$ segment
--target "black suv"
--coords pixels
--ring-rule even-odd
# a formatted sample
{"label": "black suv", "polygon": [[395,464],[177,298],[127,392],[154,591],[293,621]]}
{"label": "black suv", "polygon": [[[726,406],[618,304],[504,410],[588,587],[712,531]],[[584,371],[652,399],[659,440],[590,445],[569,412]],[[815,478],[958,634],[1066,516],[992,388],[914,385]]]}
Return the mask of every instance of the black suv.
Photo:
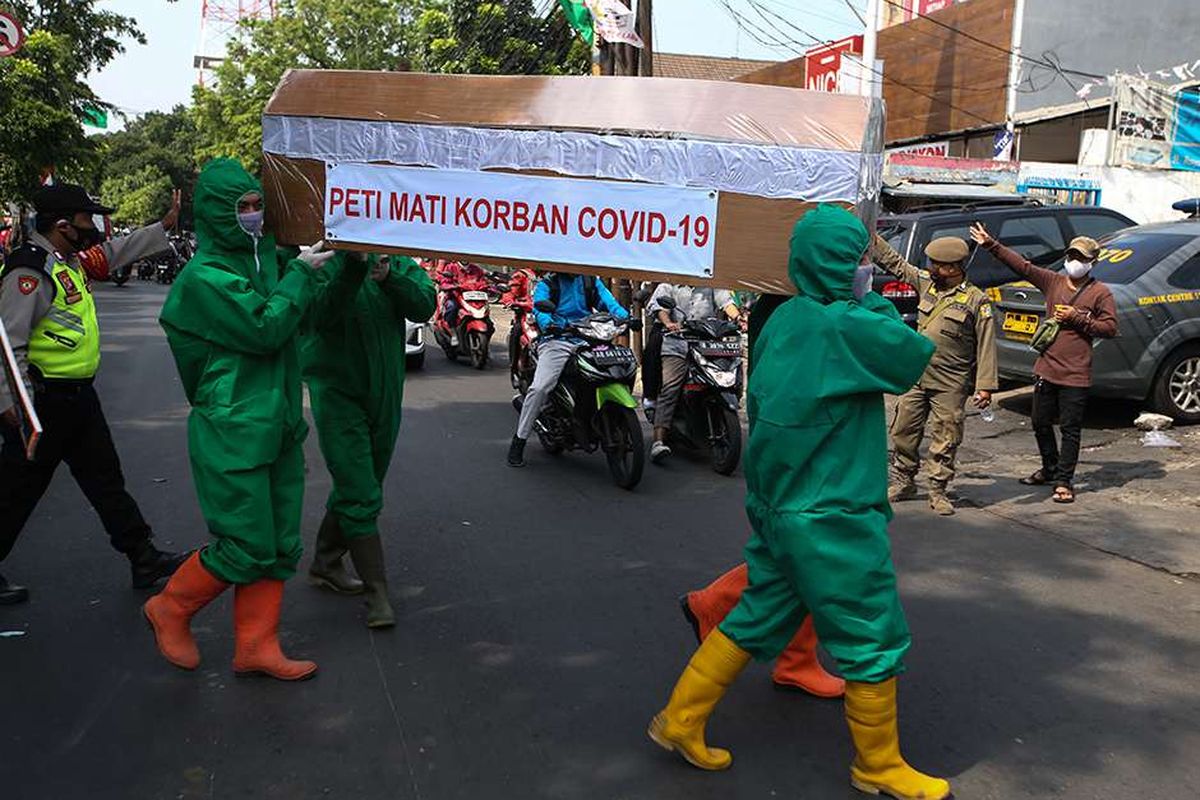
{"label": "black suv", "polygon": [[[926,266],[925,247],[933,239],[949,236],[965,239],[973,248],[968,264],[968,278],[975,285],[986,290],[1017,280],[1016,276],[988,253],[975,248],[968,235],[969,228],[974,221],[983,222],[991,234],[1037,265],[1048,265],[1060,258],[1071,238],[1082,235],[1098,239],[1105,235],[1136,224],[1116,211],[1092,206],[1042,205],[1032,201],[1025,205],[956,204],[950,207],[940,206],[902,214],[884,214],[877,221],[877,232],[910,263],[922,268]],[[918,299],[916,288],[877,268],[873,289],[892,301],[909,324],[916,325]]]}

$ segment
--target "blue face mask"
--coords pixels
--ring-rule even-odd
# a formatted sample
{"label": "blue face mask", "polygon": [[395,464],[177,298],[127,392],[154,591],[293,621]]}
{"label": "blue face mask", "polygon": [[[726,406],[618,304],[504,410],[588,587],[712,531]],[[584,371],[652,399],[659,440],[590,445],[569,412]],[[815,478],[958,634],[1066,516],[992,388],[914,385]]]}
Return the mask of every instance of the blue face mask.
{"label": "blue face mask", "polygon": [[262,236],[264,222],[265,212],[260,210],[255,212],[239,213],[237,215],[238,221],[240,226],[245,232],[253,237],[258,238]]}

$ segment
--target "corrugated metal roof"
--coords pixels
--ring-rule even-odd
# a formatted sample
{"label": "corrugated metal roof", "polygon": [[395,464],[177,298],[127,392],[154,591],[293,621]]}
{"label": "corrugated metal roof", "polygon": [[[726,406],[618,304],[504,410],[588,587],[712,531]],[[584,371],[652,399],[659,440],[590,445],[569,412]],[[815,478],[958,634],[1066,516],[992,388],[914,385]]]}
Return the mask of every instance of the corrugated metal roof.
{"label": "corrugated metal roof", "polygon": [[776,63],[772,61],[656,52],[654,56],[654,76],[659,77],[727,81]]}

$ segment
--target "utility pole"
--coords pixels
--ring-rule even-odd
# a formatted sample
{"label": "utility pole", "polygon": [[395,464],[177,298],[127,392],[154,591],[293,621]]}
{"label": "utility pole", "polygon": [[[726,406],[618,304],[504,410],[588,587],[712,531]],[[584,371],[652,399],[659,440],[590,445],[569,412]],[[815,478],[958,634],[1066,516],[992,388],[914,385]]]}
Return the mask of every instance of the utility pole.
{"label": "utility pole", "polygon": [[859,94],[868,97],[872,96],[875,79],[875,67],[877,48],[877,36],[879,25],[879,0],[868,0],[865,15],[867,25],[864,34],[862,62],[860,73],[860,81]]}

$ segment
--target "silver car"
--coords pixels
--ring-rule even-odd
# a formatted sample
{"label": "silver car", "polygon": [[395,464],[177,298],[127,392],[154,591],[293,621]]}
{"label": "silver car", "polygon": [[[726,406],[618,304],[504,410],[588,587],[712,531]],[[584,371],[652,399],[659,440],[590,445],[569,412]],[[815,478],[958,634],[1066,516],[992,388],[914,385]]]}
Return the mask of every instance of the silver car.
{"label": "silver car", "polygon": [[[1116,338],[1095,343],[1092,395],[1145,401],[1157,411],[1187,423],[1200,423],[1200,219],[1194,219],[1128,228],[1100,239],[1102,250],[1092,275],[1109,286],[1114,296],[1120,332]],[[1025,383],[1033,382],[1033,367],[1037,354],[1028,344],[1046,310],[1042,292],[1025,282],[1003,285],[996,315],[1000,376],[1005,379]],[[1050,268],[1061,268],[1061,260]]]}

